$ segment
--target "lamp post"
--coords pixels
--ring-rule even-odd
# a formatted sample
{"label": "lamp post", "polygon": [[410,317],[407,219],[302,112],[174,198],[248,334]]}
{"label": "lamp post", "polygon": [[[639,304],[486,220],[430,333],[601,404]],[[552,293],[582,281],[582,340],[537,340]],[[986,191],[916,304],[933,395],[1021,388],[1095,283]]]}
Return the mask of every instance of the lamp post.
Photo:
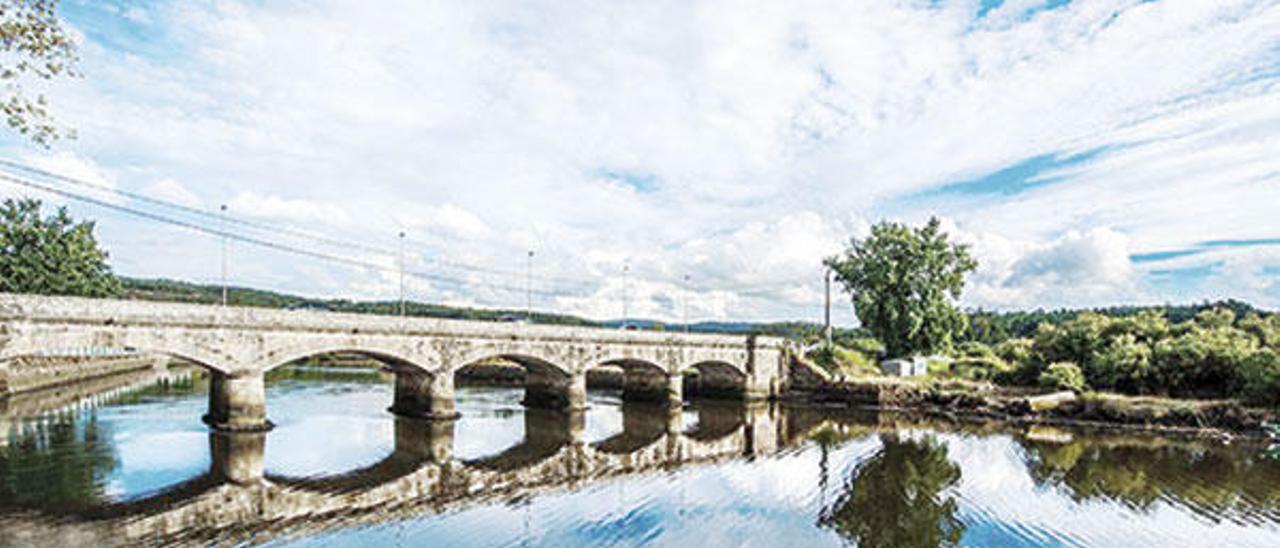
{"label": "lamp post", "polygon": [[533,250],[529,250],[527,254],[526,275],[526,317],[525,319],[527,323],[532,323],[532,263],[535,252]]}
{"label": "lamp post", "polygon": [[690,294],[690,290],[689,286],[690,276],[686,274],[683,277],[684,292],[683,313],[683,317],[684,329],[687,335],[690,331],[690,327],[688,315],[688,307]]}
{"label": "lamp post", "polygon": [[398,258],[399,274],[399,315],[403,317],[406,313],[405,298],[405,274],[404,244],[405,232],[399,231],[399,254]]}
{"label": "lamp post", "polygon": [[625,331],[628,325],[629,307],[629,264],[623,264],[623,310],[622,327]]}
{"label": "lamp post", "polygon": [[830,348],[832,344],[831,305],[831,270],[828,268],[824,268],[825,301],[824,330],[827,347]]}
{"label": "lamp post", "polygon": [[227,204],[221,204],[220,207],[223,233],[221,236],[221,283],[222,287],[221,294],[221,303],[224,308],[228,303],[228,260],[227,256],[228,246],[226,231],[227,209]]}

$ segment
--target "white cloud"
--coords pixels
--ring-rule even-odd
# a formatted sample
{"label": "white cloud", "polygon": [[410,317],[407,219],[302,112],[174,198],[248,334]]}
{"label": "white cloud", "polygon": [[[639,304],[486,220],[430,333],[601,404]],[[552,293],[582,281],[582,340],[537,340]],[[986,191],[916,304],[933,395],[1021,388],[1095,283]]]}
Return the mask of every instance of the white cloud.
{"label": "white cloud", "polygon": [[[605,5],[388,2],[372,10],[365,2],[335,0],[304,10],[262,2],[162,3],[147,7],[147,26],[174,30],[84,44],[84,78],[51,91],[58,117],[79,129],[80,140],[59,146],[117,172],[124,188],[170,178],[209,203],[228,195],[234,212],[367,242],[384,242],[403,227],[422,228],[415,254],[502,272],[478,272],[426,261],[423,268],[470,286],[427,283],[419,297],[495,306],[520,306],[524,253],[535,248],[539,287],[568,294],[541,297],[541,307],[615,317],[621,263],[632,264],[636,313],[674,319],[683,274],[701,288],[689,303],[695,318],[818,318],[821,259],[877,218],[885,203],[903,195],[983,175],[1040,155],[1102,150],[1088,163],[1059,168],[1062,180],[1013,195],[964,197],[939,207],[974,239],[985,265],[965,303],[1007,307],[1097,303],[1174,295],[1142,281],[1151,268],[1126,266],[1125,254],[1181,248],[1205,239],[1273,237],[1270,204],[1280,202],[1280,110],[1274,28],[1280,27],[1280,5],[1264,0],[1205,2],[1076,2],[1048,11],[1010,0],[978,21],[976,2],[819,2],[747,8],[729,1]],[[286,275],[298,257],[264,254],[251,284],[289,280],[276,289],[364,295],[389,291],[386,281],[343,266],[309,280]],[[165,275],[178,269],[120,230],[112,252],[142,275]],[[1250,278],[1262,305],[1280,303],[1257,267]],[[1229,296],[1234,289],[1214,282],[1177,298]],[[634,174],[647,182],[642,192],[604,173]],[[935,211],[895,212],[913,223]],[[765,300],[743,291],[744,287],[764,288]]]}
{"label": "white cloud", "polygon": [[229,211],[237,215],[302,223],[343,224],[348,221],[348,215],[341,206],[304,199],[292,199],[258,194],[252,191],[242,191],[228,205]]}
{"label": "white cloud", "polygon": [[156,181],[144,189],[146,193],[155,198],[188,207],[200,207],[202,203],[199,197],[175,179],[169,178],[165,178]]}
{"label": "white cloud", "polygon": [[403,221],[407,227],[422,227],[432,230],[439,229],[454,237],[473,239],[482,238],[491,235],[492,231],[485,222],[472,212],[449,203],[426,208],[420,213],[415,212],[414,216]]}

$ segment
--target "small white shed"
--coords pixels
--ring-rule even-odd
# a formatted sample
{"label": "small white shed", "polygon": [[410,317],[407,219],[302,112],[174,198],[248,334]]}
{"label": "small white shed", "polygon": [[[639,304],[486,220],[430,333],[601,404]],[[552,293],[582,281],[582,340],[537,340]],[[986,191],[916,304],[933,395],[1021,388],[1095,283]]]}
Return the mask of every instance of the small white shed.
{"label": "small white shed", "polygon": [[880,367],[882,373],[889,376],[912,377],[928,375],[928,362],[926,358],[920,357],[913,357],[911,358],[901,358],[882,361]]}

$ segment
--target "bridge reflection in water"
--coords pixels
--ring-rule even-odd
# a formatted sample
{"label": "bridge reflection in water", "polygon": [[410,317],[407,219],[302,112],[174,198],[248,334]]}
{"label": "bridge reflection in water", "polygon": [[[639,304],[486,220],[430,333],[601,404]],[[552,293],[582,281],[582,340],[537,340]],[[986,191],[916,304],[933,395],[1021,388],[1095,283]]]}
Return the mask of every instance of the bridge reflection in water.
{"label": "bridge reflection in water", "polygon": [[815,413],[783,413],[779,406],[708,403],[695,407],[696,424],[684,430],[681,411],[662,405],[624,403],[622,432],[590,444],[584,440],[585,412],[528,409],[523,413],[524,435],[519,443],[494,455],[475,459],[460,459],[453,456],[455,421],[394,417],[394,451],[374,464],[338,475],[315,477],[289,477],[265,473],[266,432],[209,432],[210,468],[203,474],[143,498],[78,509],[51,510],[0,517],[0,544],[19,544],[38,539],[39,544],[110,545],[156,542],[245,541],[266,534],[305,535],[362,521],[379,522],[578,488],[587,483],[609,478],[770,454],[789,443],[797,442],[822,419]]}

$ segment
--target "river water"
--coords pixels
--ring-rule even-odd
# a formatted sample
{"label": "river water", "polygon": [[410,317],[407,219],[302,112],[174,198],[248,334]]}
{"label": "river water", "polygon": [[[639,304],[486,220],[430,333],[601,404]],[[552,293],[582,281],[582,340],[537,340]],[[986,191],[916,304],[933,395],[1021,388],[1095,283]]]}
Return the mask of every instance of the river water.
{"label": "river water", "polygon": [[88,403],[9,404],[0,411],[0,545],[160,544],[206,542],[315,546],[559,546],[640,545],[719,546],[1142,545],[1280,546],[1280,462],[1266,457],[1264,445],[1052,429],[932,422],[875,413],[826,414],[801,408],[728,406],[694,401],[678,415],[622,404],[616,393],[592,390],[587,411],[577,417],[524,411],[519,388],[460,387],[457,396],[462,417],[451,428],[393,417],[385,409],[391,400],[391,381],[375,372],[286,368],[268,379],[268,414],[277,427],[265,436],[210,434],[199,420],[207,405],[207,385],[199,378],[114,389]]}

